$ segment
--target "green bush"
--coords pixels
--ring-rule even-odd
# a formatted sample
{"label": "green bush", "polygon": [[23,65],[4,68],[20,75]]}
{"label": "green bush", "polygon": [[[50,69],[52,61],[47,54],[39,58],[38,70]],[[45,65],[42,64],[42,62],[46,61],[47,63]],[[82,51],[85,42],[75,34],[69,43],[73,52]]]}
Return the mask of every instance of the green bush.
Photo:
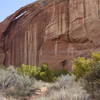
{"label": "green bush", "polygon": [[63,75],[67,75],[69,72],[65,69],[64,69],[51,70],[48,68],[48,64],[43,64],[41,67],[41,72],[40,70],[41,74],[40,72],[41,76],[40,74],[41,78],[39,79],[43,78],[48,81],[53,81],[57,80],[58,77]]}
{"label": "green bush", "polygon": [[[91,65],[91,69],[87,74],[86,76],[85,74],[85,77],[88,81],[93,82],[99,82],[100,81],[100,62],[96,62]],[[100,83],[99,83],[99,84],[100,84]]]}
{"label": "green bush", "polygon": [[21,74],[26,75],[32,77],[36,77],[40,71],[40,68],[35,66],[33,66],[22,64],[21,67],[17,68],[17,71]]}
{"label": "green bush", "polygon": [[54,82],[56,79],[57,81],[57,79],[59,76],[68,74],[68,71],[64,69],[56,70],[50,70],[48,66],[49,65],[45,63],[43,64],[39,67],[26,65],[22,64],[24,65],[21,65],[21,67],[17,68],[18,73],[20,73],[20,74],[29,76],[33,78],[36,78],[38,80],[42,80],[48,82]]}
{"label": "green bush", "polygon": [[91,58],[87,58],[89,59],[83,57],[79,57],[75,59],[74,59],[72,67],[73,69],[73,73],[76,75],[77,79],[84,78],[90,71],[91,73],[92,67],[92,65],[94,65],[100,61],[100,53],[98,52],[94,52],[91,54]]}
{"label": "green bush", "polygon": [[92,58],[96,61],[100,61],[100,52],[93,52],[91,55]]}
{"label": "green bush", "polygon": [[47,63],[43,63],[41,67],[41,72],[49,70],[48,64]]}
{"label": "green bush", "polygon": [[77,79],[81,79],[80,78],[84,80],[84,87],[88,92],[89,93],[96,99],[94,100],[100,100],[100,94],[99,96],[100,92],[100,53],[96,52],[94,52],[91,54],[91,58],[85,59],[87,58],[80,57],[75,59],[74,61],[73,68],[73,72],[75,76],[76,74]]}
{"label": "green bush", "polygon": [[55,77],[52,71],[49,69],[48,64],[44,63],[45,64],[41,64],[43,65],[39,68],[41,68],[40,71],[36,77],[36,79],[42,80],[48,82],[53,82],[55,79]]}
{"label": "green bush", "polygon": [[73,67],[73,72],[76,76],[77,79],[83,78],[84,76],[85,75],[90,71],[91,67],[92,60],[84,58],[85,57],[79,57],[75,59],[72,67]]}
{"label": "green bush", "polygon": [[70,74],[69,73],[66,69],[59,69],[57,70],[52,70],[52,71],[56,77],[60,77],[59,76]]}
{"label": "green bush", "polygon": [[0,67],[0,69],[6,69],[7,67],[5,65],[1,64]]}
{"label": "green bush", "polygon": [[91,67],[91,71],[88,72],[87,75],[84,76],[85,84],[85,89],[91,94],[93,94],[91,95],[97,99],[95,100],[100,100],[100,94],[99,96],[100,92],[100,62],[96,62],[94,63],[93,63]]}

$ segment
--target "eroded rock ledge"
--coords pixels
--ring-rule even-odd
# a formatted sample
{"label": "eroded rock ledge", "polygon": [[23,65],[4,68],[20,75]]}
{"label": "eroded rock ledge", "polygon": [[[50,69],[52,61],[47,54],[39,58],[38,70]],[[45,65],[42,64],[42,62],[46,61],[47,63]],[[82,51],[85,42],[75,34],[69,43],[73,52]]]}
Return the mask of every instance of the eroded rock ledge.
{"label": "eroded rock ledge", "polygon": [[70,67],[71,61],[74,58],[78,56],[84,56],[88,57],[90,53],[91,52],[100,50],[100,0],[53,0],[55,1],[46,2],[42,2],[42,3],[38,1],[21,8],[15,12],[15,13],[8,17],[2,22],[0,24],[0,64],[11,65],[27,64],[32,65],[38,65],[44,62],[49,63],[51,68],[59,68],[63,67],[68,68]]}

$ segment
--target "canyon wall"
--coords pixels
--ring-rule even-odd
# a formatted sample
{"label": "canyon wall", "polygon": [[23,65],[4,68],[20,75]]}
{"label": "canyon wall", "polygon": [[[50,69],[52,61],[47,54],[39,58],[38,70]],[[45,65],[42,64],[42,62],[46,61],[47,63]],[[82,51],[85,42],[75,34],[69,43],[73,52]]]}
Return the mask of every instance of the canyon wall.
{"label": "canyon wall", "polygon": [[10,65],[14,65],[17,66],[21,64],[35,65],[39,65],[45,62],[49,64],[50,68],[65,68],[70,69],[71,64],[73,59],[78,56],[83,57],[81,56],[89,57],[90,53],[94,51],[99,51],[100,49],[100,0],[53,0],[55,1],[51,1],[48,3],[42,3],[38,1],[21,8],[15,12],[15,13],[8,17],[2,22],[0,24],[0,64]]}

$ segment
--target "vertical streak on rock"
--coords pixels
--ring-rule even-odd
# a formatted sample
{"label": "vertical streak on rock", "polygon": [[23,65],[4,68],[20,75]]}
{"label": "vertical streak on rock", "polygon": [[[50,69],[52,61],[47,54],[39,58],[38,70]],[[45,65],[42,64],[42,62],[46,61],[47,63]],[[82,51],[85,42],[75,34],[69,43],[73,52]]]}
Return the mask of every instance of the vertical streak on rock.
{"label": "vertical streak on rock", "polygon": [[43,54],[43,51],[41,47],[40,56],[44,55]]}
{"label": "vertical streak on rock", "polygon": [[11,61],[12,59],[11,64],[14,65],[14,43],[13,40],[11,46],[12,44],[11,49],[12,57]]}
{"label": "vertical streak on rock", "polygon": [[68,34],[69,39],[70,38],[71,26],[71,9],[72,3],[71,5],[71,0],[69,0],[69,22],[68,31],[69,29]]}
{"label": "vertical streak on rock", "polygon": [[[45,36],[43,37],[43,41],[44,43],[47,39],[48,30],[49,29],[45,30]],[[46,27],[49,25],[45,26]]]}
{"label": "vertical streak on rock", "polygon": [[29,28],[30,32],[30,66],[32,63],[32,55],[31,57],[32,53],[32,35],[31,28],[31,24],[30,26],[30,30]]}
{"label": "vertical streak on rock", "polygon": [[22,47],[21,46],[22,42],[21,44],[22,40],[22,37],[20,40],[20,38],[17,40],[18,42],[17,46],[18,44],[19,46],[17,53],[18,51],[17,62],[18,66],[20,63],[21,62],[22,62],[21,49]]}
{"label": "vertical streak on rock", "polygon": [[30,26],[28,26],[28,48],[27,46],[28,50],[28,63],[30,66],[30,34],[31,36],[30,30]]}
{"label": "vertical streak on rock", "polygon": [[66,28],[68,28],[68,31],[66,32],[68,40],[69,42],[70,40],[70,35],[69,37],[70,27],[70,9],[69,11],[70,5],[70,0],[68,0],[67,3],[67,11],[65,21],[66,19]]}
{"label": "vertical streak on rock", "polygon": [[24,39],[25,37],[24,49],[24,63],[27,64],[27,30],[25,33]]}
{"label": "vertical streak on rock", "polygon": [[16,65],[19,65],[19,61],[21,61],[20,52],[20,48],[21,42],[20,44],[21,41],[19,37],[17,40],[16,38],[16,54],[17,52],[16,56],[17,54],[16,59]]}
{"label": "vertical streak on rock", "polygon": [[[14,65],[15,64],[14,61],[15,58],[14,57],[15,53],[14,55],[14,39],[11,44],[12,45],[11,48],[13,50],[10,50],[10,53],[12,53],[12,58],[11,61],[12,59],[11,64]],[[6,55],[6,61],[7,65],[9,64],[8,60],[7,59],[8,59]]]}
{"label": "vertical streak on rock", "polygon": [[30,29],[30,66],[32,63],[32,55],[31,57],[32,53],[31,50],[32,52],[31,48],[32,50],[32,36],[31,29],[31,25],[29,31]]}
{"label": "vertical streak on rock", "polygon": [[15,56],[14,61],[15,66],[16,64],[16,51],[15,47],[16,49],[15,44],[15,38],[14,40],[14,46],[13,44],[14,48],[14,58]]}
{"label": "vertical streak on rock", "polygon": [[60,30],[61,26],[61,22],[60,24],[61,20],[60,17],[61,19],[60,9],[61,11],[60,7],[58,11],[59,14],[58,17],[59,15],[58,19],[59,17],[58,21],[59,19],[58,24],[58,35],[60,35],[60,31],[62,30]]}
{"label": "vertical streak on rock", "polygon": [[16,44],[20,46],[19,47],[17,52],[18,52],[17,62],[19,66],[20,64],[21,61],[22,63],[22,56],[23,58],[21,50],[22,51],[21,49],[24,47],[22,45],[23,41],[22,43],[23,39],[23,38],[20,33],[20,37],[22,37],[20,40],[20,38],[16,41],[19,41],[17,43],[19,44]]}
{"label": "vertical streak on rock", "polygon": [[100,20],[100,0],[98,0],[98,16]]}
{"label": "vertical streak on rock", "polygon": [[30,35],[31,33],[30,38],[30,65],[33,64],[33,60],[32,57],[33,59],[32,55],[32,51],[33,45],[32,46],[33,41],[32,36],[33,33],[31,31],[31,24],[30,26]]}
{"label": "vertical streak on rock", "polygon": [[26,40],[26,64],[29,64],[29,50],[28,43],[29,45],[28,40],[29,36],[28,31],[28,27],[27,25],[26,36],[25,34]]}
{"label": "vertical streak on rock", "polygon": [[21,38],[23,38],[19,40],[21,40],[20,43],[20,55],[21,61],[19,61],[19,64],[25,64],[25,60],[23,59],[27,59],[25,57],[26,54],[24,54],[25,50],[25,32],[24,35],[22,30]]}
{"label": "vertical streak on rock", "polygon": [[[65,34],[67,33],[66,30],[68,30],[67,24],[68,25],[68,23],[65,22],[69,19],[66,19],[66,16],[69,16],[65,14],[68,12],[68,7],[67,7],[68,5],[67,3],[69,2],[66,3],[66,1],[62,10],[64,10],[64,12],[62,13],[62,33]],[[66,5],[67,4],[67,5]]]}
{"label": "vertical streak on rock", "polygon": [[63,8],[62,5],[60,9],[60,13],[61,19],[60,17],[61,25],[60,24],[61,28],[59,29],[61,29],[59,34],[63,34],[62,31],[63,33],[62,29],[62,25],[63,19],[63,11],[61,10],[65,10],[61,8]]}
{"label": "vertical streak on rock", "polygon": [[57,13],[57,23],[58,33],[59,31],[59,26],[60,28],[59,23],[59,17],[60,19],[59,12],[59,7],[57,7],[58,12]]}
{"label": "vertical streak on rock", "polygon": [[34,27],[34,49],[35,51],[34,58],[35,56],[34,60],[34,64],[37,65],[37,24],[35,24]]}
{"label": "vertical streak on rock", "polygon": [[59,11],[59,33],[58,31],[59,34],[58,35],[62,34],[62,7],[62,6],[58,8],[60,8]]}
{"label": "vertical streak on rock", "polygon": [[5,51],[5,47],[3,46],[5,46],[4,41],[4,39],[1,39],[0,42],[0,64],[4,64],[5,60],[5,55],[6,55]]}
{"label": "vertical streak on rock", "polygon": [[[11,46],[11,49],[9,53],[11,54],[11,56],[10,61],[11,59],[11,65],[14,65],[12,64],[13,62],[12,63],[13,55],[13,50]],[[10,44],[13,46],[13,43]]]}
{"label": "vertical streak on rock", "polygon": [[55,44],[55,56],[57,56],[58,46],[58,41],[56,41]]}
{"label": "vertical streak on rock", "polygon": [[83,12],[84,10],[83,16],[84,16],[83,20],[84,22],[83,23],[85,24],[86,12],[86,5],[85,7],[86,0],[83,0]]}
{"label": "vertical streak on rock", "polygon": [[88,34],[87,28],[85,24],[86,16],[86,0],[83,0],[82,4],[83,2],[83,27],[86,34]]}
{"label": "vertical streak on rock", "polygon": [[16,59],[16,65],[19,64],[19,59],[20,61],[19,54],[19,48],[20,50],[18,43],[19,45],[20,40],[16,38],[16,56],[17,54]]}
{"label": "vertical streak on rock", "polygon": [[[15,64],[16,55],[15,57],[16,53],[15,55],[15,38],[13,41],[13,50],[14,56],[13,54],[14,59],[12,59],[13,63]],[[8,60],[7,62],[9,63]],[[8,58],[7,57],[7,59],[8,59]]]}
{"label": "vertical streak on rock", "polygon": [[35,56],[34,52],[35,54],[34,50],[34,46],[35,48],[34,43],[34,33],[33,29],[34,29],[32,24],[31,23],[31,27],[32,39],[32,55],[31,53],[32,57],[32,65],[34,65],[34,54]]}
{"label": "vertical streak on rock", "polygon": [[56,7],[56,2],[54,2],[53,7],[54,5],[53,10],[53,17],[52,15],[53,21],[54,21],[56,8],[55,5]]}
{"label": "vertical streak on rock", "polygon": [[[24,48],[25,40],[24,42],[25,37],[25,34],[22,34],[22,40],[23,42],[21,42],[21,48],[20,46],[21,50],[20,53],[21,51],[20,58],[21,56],[21,60],[20,64],[26,64],[24,62],[24,55],[25,57],[24,52],[25,46]],[[23,63],[21,63],[21,62],[22,62]]]}
{"label": "vertical streak on rock", "polygon": [[15,62],[16,66],[18,63],[19,55],[18,51],[19,47],[18,42],[19,44],[19,39],[15,38],[15,46],[16,58]]}
{"label": "vertical streak on rock", "polygon": [[26,64],[28,64],[28,32],[26,30],[26,37],[25,35],[26,39]]}
{"label": "vertical streak on rock", "polygon": [[26,38],[26,42],[27,46],[26,44],[27,52],[27,65],[29,63],[28,60],[28,31],[27,29]]}

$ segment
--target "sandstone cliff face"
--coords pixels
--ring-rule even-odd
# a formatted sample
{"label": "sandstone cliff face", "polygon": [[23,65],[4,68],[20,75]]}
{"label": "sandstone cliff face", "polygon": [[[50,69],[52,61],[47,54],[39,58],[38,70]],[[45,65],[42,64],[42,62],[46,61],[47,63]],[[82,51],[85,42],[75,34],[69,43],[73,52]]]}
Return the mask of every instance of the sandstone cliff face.
{"label": "sandstone cliff face", "polygon": [[51,68],[60,68],[64,67],[66,68],[70,67],[71,61],[74,58],[78,56],[84,56],[88,57],[90,52],[100,50],[100,20],[100,0],[56,0],[45,5],[38,2],[23,7],[10,16],[2,22],[0,24],[0,62],[1,64],[12,65],[27,64],[32,65],[38,65],[44,62],[48,63],[49,64]]}

